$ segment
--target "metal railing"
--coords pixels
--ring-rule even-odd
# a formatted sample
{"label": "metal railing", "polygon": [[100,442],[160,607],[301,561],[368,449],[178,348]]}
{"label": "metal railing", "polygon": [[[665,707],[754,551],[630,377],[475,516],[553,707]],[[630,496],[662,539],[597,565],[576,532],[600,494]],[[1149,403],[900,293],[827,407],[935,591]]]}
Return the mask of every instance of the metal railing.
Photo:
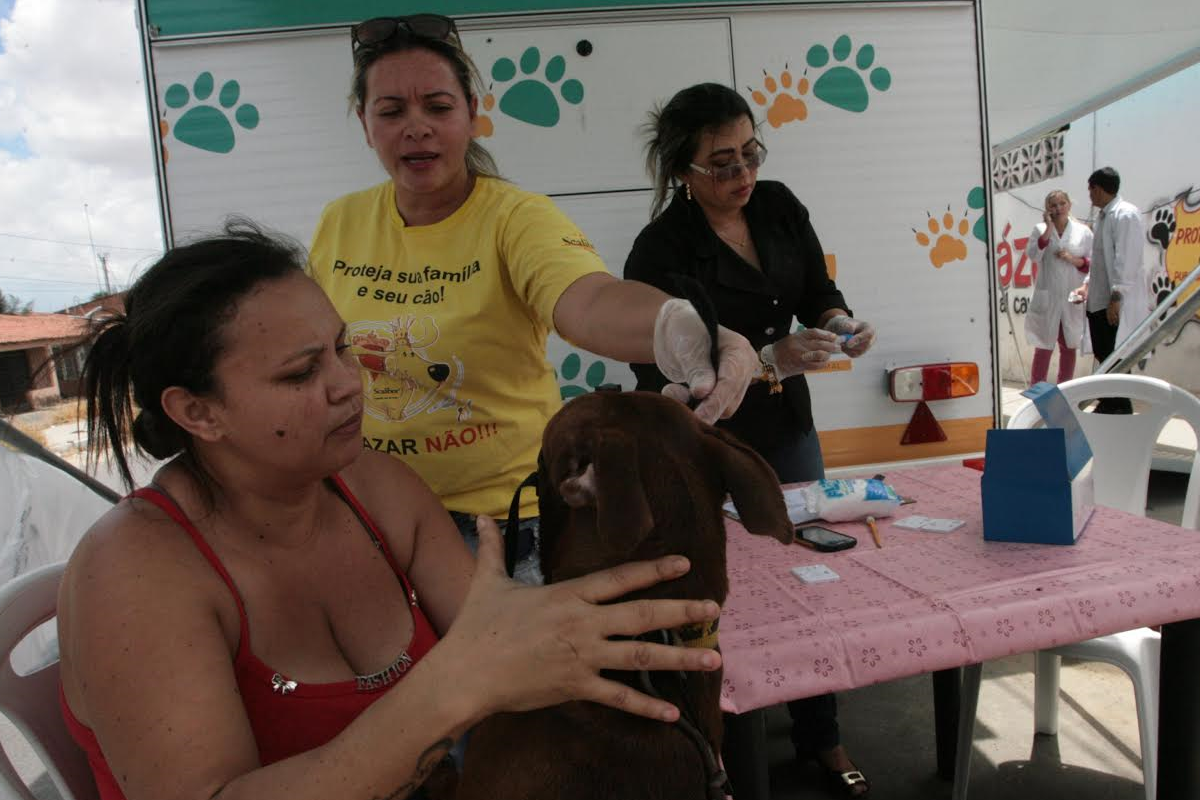
{"label": "metal railing", "polygon": [[[1096,374],[1127,372],[1149,354],[1151,350],[1169,337],[1174,337],[1168,345],[1174,342],[1186,324],[1194,319],[1200,307],[1200,264],[1126,337],[1118,344],[1110,356],[1102,362],[1096,370]],[[1193,285],[1199,288],[1177,306],[1173,307],[1176,301]]]}

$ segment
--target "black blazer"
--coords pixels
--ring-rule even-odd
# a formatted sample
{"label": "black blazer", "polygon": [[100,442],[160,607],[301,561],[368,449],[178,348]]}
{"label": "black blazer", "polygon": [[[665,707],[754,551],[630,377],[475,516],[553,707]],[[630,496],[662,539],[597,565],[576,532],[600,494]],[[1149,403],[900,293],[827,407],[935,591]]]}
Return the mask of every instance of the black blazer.
{"label": "black blazer", "polygon": [[[761,272],[741,258],[714,233],[699,207],[678,190],[666,210],[639,233],[625,265],[624,277],[651,284],[674,296],[680,294],[673,277],[678,274],[694,277],[704,286],[716,307],[719,323],[747,337],[756,350],[789,334],[794,317],[806,326],[815,327],[822,313],[833,308],[850,309],[827,272],[822,247],[811,224],[808,211],[782,182],[759,180],[744,210],[762,268]],[[721,424],[760,452],[772,451],[813,429],[810,395],[804,375],[784,379],[782,394],[770,395],[766,383],[753,382],[738,413]],[[654,364],[631,364],[641,390],[659,391],[667,381]]]}

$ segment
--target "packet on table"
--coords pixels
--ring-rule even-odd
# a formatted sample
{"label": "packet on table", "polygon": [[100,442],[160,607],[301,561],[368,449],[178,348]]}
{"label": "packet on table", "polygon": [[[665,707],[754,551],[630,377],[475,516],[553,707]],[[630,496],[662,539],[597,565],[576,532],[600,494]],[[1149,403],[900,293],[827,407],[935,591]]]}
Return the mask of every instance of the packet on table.
{"label": "packet on table", "polygon": [[901,503],[901,499],[892,487],[877,479],[849,479],[845,480],[819,480],[801,489],[806,499],[806,505],[816,516],[830,522],[835,522],[862,519],[871,515],[877,518],[891,516]]}
{"label": "packet on table", "polygon": [[807,584],[811,584],[828,582],[840,580],[840,576],[826,565],[822,564],[811,564],[793,567],[791,571],[798,579]]}

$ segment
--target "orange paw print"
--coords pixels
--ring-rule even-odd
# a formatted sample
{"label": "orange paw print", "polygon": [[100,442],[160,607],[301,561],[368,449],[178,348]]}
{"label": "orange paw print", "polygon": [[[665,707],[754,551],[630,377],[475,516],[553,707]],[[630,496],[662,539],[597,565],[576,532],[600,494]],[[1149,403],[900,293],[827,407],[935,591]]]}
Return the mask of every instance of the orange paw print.
{"label": "orange paw print", "polygon": [[165,143],[168,132],[169,133],[170,127],[169,123],[164,119],[160,119],[159,124],[161,147],[164,165],[166,164],[169,158],[169,153]]}
{"label": "orange paw print", "polygon": [[967,248],[964,240],[970,229],[965,215],[957,224],[958,236],[954,235],[955,227],[954,217],[948,209],[942,216],[940,221],[930,214],[927,226],[931,235],[913,230],[916,235],[916,241],[923,247],[928,247],[934,242],[929,251],[929,258],[934,268],[940,268],[951,261],[958,260],[966,260]]}
{"label": "orange paw print", "polygon": [[751,97],[758,106],[770,106],[767,111],[767,120],[772,127],[778,128],[787,123],[807,119],[807,106],[800,96],[807,94],[809,87],[808,79],[802,76],[795,86],[794,94],[792,94],[792,75],[785,64],[785,69],[780,75],[778,81],[764,70],[764,87],[766,92],[751,89]]}
{"label": "orange paw print", "polygon": [[[473,135],[477,137],[489,137],[493,135],[494,131],[494,124],[489,116],[484,113],[479,113],[475,118],[473,128]],[[482,99],[481,104],[483,107],[484,111],[491,111],[495,104],[495,96],[489,91]]]}

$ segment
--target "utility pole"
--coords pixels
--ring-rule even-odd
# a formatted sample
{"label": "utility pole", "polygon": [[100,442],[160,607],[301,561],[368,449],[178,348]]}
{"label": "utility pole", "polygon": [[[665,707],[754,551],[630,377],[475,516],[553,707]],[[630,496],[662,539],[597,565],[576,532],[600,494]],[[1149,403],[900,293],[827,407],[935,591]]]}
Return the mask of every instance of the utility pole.
{"label": "utility pole", "polygon": [[97,255],[90,222],[90,216],[87,203],[84,203],[85,218],[87,225],[90,245],[94,259],[99,262],[98,266],[102,274],[102,281],[98,275],[98,285],[102,285],[108,293],[110,293],[108,276],[106,262],[107,255]]}
{"label": "utility pole", "polygon": [[98,255],[103,276],[104,286],[106,294],[112,295],[112,290],[110,282],[109,272],[107,266],[107,254],[102,253]]}

